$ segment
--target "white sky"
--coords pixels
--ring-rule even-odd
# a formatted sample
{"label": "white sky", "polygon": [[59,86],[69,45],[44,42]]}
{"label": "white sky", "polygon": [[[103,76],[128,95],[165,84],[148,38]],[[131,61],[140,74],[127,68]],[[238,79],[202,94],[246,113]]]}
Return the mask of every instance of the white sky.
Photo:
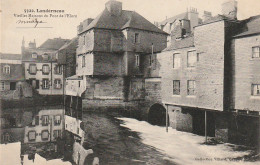
{"label": "white sky", "polygon": [[[59,37],[69,39],[74,38],[77,34],[77,27],[85,18],[95,18],[105,7],[105,3],[109,0],[34,0],[1,0],[1,17],[0,21],[1,27],[1,41],[0,43],[1,47],[0,52],[9,53],[21,53],[21,44],[23,36],[25,37],[26,45],[27,46],[29,41],[36,39],[36,45],[38,46],[42,44],[46,39]],[[200,16],[204,10],[210,11],[215,15],[221,13],[221,5],[224,0],[120,0],[123,4],[123,10],[134,10],[153,23],[156,21],[161,21],[165,19],[180,13],[186,11],[187,7],[192,7],[197,8]],[[14,17],[14,14],[20,14],[24,13],[24,9],[61,9],[68,13],[77,15],[77,18],[43,18],[43,21],[47,22],[46,26],[50,26],[54,28],[17,28],[17,26],[23,26],[16,23],[19,19]],[[260,5],[259,0],[238,0],[238,19],[243,19],[260,14]],[[24,17],[22,20],[26,20]]]}

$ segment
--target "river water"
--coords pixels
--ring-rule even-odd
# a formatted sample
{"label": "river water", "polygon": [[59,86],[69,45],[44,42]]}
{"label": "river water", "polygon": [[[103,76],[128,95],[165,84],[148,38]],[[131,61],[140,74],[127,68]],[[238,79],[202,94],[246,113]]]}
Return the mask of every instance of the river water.
{"label": "river water", "polygon": [[[132,118],[124,117],[118,114],[108,114],[84,112],[82,116],[83,127],[85,134],[83,146],[86,149],[92,149],[94,153],[89,157],[88,155],[84,164],[91,164],[94,157],[99,157],[99,164],[124,165],[132,165],[147,164],[151,165],[160,164],[217,164],[257,164],[257,162],[251,161],[244,159],[254,151],[239,146],[228,144],[204,145],[204,137],[188,133],[180,132],[170,128],[167,133],[165,127],[155,126],[150,124],[145,121],[140,121]],[[75,164],[72,159],[68,158],[64,155],[73,155],[69,149],[58,153],[59,148],[55,147],[55,140],[51,140],[46,142],[36,139],[31,141],[27,141],[29,137],[28,131],[33,129],[42,130],[53,128],[51,127],[37,125],[37,116],[56,116],[60,114],[64,115],[63,110],[54,108],[35,111],[24,109],[6,113],[2,113],[1,118],[1,124],[2,130],[1,137],[0,154],[1,165],[32,164],[48,164],[52,165]],[[59,126],[54,126],[54,130],[59,128]],[[43,137],[43,133],[37,134],[37,138],[39,134]],[[40,117],[40,121],[44,119]]]}

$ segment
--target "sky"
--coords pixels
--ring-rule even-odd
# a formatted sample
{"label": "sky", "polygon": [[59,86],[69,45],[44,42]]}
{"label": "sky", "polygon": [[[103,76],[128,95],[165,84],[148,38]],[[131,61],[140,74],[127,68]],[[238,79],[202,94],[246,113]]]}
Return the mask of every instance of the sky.
{"label": "sky", "polygon": [[[26,47],[30,41],[36,40],[36,46],[40,46],[44,41],[50,38],[56,38],[60,37],[66,39],[71,39],[77,35],[77,26],[84,20],[88,18],[94,18],[105,9],[105,3],[109,0],[34,0],[1,0],[1,17],[0,21],[1,29],[0,38],[1,36],[0,45],[0,52],[5,53],[21,53],[21,43],[24,36]],[[130,10],[135,11],[151,22],[157,21],[159,22],[165,19],[184,12],[190,7],[197,8],[198,12],[202,16],[203,11],[210,11],[214,15],[221,14],[221,5],[225,0],[120,0],[123,4],[123,10]],[[36,9],[43,10],[47,9],[54,10],[64,10],[66,14],[77,15],[77,17],[69,18],[64,18],[50,17],[48,12],[48,18],[36,18],[39,20],[47,23],[37,25],[37,27],[52,27],[50,28],[23,28],[29,26],[33,27],[35,24],[18,24],[19,20],[24,21],[28,21],[28,18],[15,17],[14,14],[26,14],[23,9],[32,9],[36,11]],[[260,14],[260,5],[259,0],[238,0],[238,19],[243,19]],[[38,15],[42,13],[35,12],[34,14]]]}

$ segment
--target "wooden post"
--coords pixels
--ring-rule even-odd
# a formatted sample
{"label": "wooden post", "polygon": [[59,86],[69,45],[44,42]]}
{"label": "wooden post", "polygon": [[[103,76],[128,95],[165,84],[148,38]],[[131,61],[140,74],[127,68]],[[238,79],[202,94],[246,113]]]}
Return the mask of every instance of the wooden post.
{"label": "wooden post", "polygon": [[207,145],[207,111],[205,109],[205,142]]}
{"label": "wooden post", "polygon": [[166,105],[166,132],[168,132],[168,105]]}

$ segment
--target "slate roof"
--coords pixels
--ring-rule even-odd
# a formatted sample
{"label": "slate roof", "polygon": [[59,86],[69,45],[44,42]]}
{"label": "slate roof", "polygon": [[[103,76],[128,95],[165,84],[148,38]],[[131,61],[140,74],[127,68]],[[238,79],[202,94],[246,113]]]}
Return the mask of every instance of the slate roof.
{"label": "slate roof", "polygon": [[188,19],[188,13],[186,12],[179,14],[175,16],[169,18],[163,21],[158,23],[158,25],[166,25],[168,23],[172,23],[176,21],[178,19],[179,20]]}
{"label": "slate roof", "polygon": [[22,58],[21,54],[14,54],[4,53],[0,53],[0,59],[11,60],[21,60]]}
{"label": "slate roof", "polygon": [[45,41],[42,45],[37,48],[38,49],[44,49],[53,50],[57,50],[61,48],[65,43],[70,41],[69,39],[55,38],[53,39],[49,39]]}
{"label": "slate roof", "polygon": [[194,37],[192,36],[190,36],[179,40],[175,40],[175,41],[170,43],[172,44],[162,51],[167,51],[179,49],[184,48],[193,47],[194,45]]}
{"label": "slate roof", "polygon": [[134,28],[142,30],[146,30],[159,33],[166,34],[168,34],[167,33],[158,28],[153,24],[139,14],[134,11],[132,11],[122,10],[121,15],[119,16],[111,15],[109,11],[105,8],[88,26],[83,29],[81,33],[89,30],[93,28],[112,29],[118,30],[122,30],[126,28]]}
{"label": "slate roof", "polygon": [[235,36],[233,37],[242,37],[250,35],[259,34],[260,34],[260,15],[256,15],[258,16],[254,16],[247,19],[242,22],[243,26],[242,24],[241,32],[242,33],[238,34]]}

